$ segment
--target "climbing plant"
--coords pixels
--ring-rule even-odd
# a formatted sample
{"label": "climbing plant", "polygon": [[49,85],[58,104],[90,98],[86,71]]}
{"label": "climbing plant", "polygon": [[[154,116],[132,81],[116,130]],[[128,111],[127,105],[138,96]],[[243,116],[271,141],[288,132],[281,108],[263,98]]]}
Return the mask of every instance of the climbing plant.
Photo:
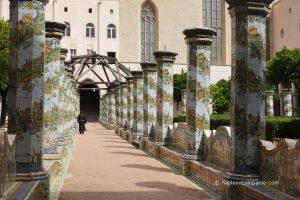
{"label": "climbing plant", "polygon": [[8,62],[9,58],[9,25],[8,21],[2,19],[1,21],[0,19],[0,92],[2,99],[2,105],[1,116],[0,125],[4,125],[6,116],[6,102],[7,98],[8,80],[8,70],[9,66]]}

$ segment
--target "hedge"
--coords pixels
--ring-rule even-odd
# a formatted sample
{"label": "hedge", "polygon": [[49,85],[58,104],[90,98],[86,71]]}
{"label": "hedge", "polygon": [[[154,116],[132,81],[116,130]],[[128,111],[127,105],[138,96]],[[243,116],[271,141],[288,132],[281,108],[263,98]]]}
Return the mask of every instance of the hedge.
{"label": "hedge", "polygon": [[[266,122],[266,139],[271,141],[274,138],[287,138],[300,139],[300,118],[290,117],[267,117]],[[230,116],[226,115],[211,115],[210,117],[211,129],[216,129],[221,126],[230,126]],[[187,121],[185,116],[177,116],[175,117],[174,118],[174,123],[183,122]]]}

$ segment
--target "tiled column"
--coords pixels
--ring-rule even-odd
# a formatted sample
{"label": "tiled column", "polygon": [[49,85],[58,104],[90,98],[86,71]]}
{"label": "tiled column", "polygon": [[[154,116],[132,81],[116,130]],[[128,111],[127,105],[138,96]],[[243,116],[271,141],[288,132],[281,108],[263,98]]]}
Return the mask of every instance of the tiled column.
{"label": "tiled column", "polygon": [[60,75],[61,70],[60,57],[60,41],[63,35],[66,25],[56,22],[46,22],[46,43],[45,48],[46,50],[45,55],[44,82],[45,86],[44,93],[44,125],[43,148],[43,154],[57,154],[58,152],[57,146],[60,137],[60,133],[58,132],[59,118],[59,86],[61,74]]}
{"label": "tiled column", "polygon": [[266,91],[266,112],[267,116],[274,116],[274,98],[273,100],[274,91]]}
{"label": "tiled column", "polygon": [[150,139],[154,135],[150,135],[151,128],[152,124],[156,124],[156,105],[157,85],[157,64],[155,63],[141,63],[142,69],[144,73],[143,86],[143,111],[144,115],[143,126],[143,137]]}
{"label": "tiled column", "polygon": [[293,116],[297,117],[298,116],[298,112],[296,111],[298,107],[298,92],[296,87],[294,83],[290,84],[292,85],[292,104]]}
{"label": "tiled column", "polygon": [[121,113],[122,113],[121,117],[122,123],[122,127],[127,128],[128,124],[127,118],[128,112],[127,114],[128,106],[128,101],[127,103],[128,97],[128,86],[127,82],[122,82],[121,85],[122,96],[121,98],[122,106]]}
{"label": "tiled column", "polygon": [[142,136],[143,132],[143,72],[141,71],[132,71],[132,73],[134,84],[134,89],[133,96],[134,100],[133,107],[134,114],[133,121],[133,133],[138,136]]}
{"label": "tiled column", "polygon": [[264,75],[266,64],[266,17],[269,11],[268,3],[273,2],[270,0],[262,0],[258,2],[257,0],[245,0],[241,1],[233,0],[225,0],[228,1],[232,24],[232,95],[231,100],[232,104],[231,115],[232,153],[231,161],[232,163],[232,172],[239,174],[258,174],[259,170],[259,156],[258,141],[265,138],[265,96],[264,92],[265,84],[265,79]]}
{"label": "tiled column", "polygon": [[133,106],[134,99],[133,95],[134,89],[134,85],[133,78],[131,77],[126,77],[126,80],[128,85],[128,89],[127,104],[128,105],[127,110],[127,114],[128,128],[128,132],[131,133],[133,129],[133,113],[134,115]]}
{"label": "tiled column", "polygon": [[103,114],[104,112],[103,107],[104,109],[103,102],[103,95],[102,97],[100,93],[99,95],[100,95],[99,99],[100,103],[100,115],[99,119],[102,124],[103,122]]}
{"label": "tiled column", "polygon": [[186,109],[187,103],[187,90],[185,89],[186,90],[181,90],[181,103],[182,113],[180,114],[184,115],[188,114],[186,112],[187,107]]}
{"label": "tiled column", "polygon": [[120,106],[121,106],[120,100],[121,102],[121,87],[119,83],[117,84],[116,85],[116,120],[117,126],[121,126],[121,115],[120,110],[121,110]]}
{"label": "tiled column", "polygon": [[104,100],[104,120],[107,125],[108,119],[108,93],[106,93],[103,98]]}
{"label": "tiled column", "polygon": [[29,1],[15,0],[10,2],[10,24],[11,28],[10,51],[10,66],[8,98],[8,111],[9,115],[8,128],[8,134],[16,134],[16,150],[15,154],[18,176],[24,179],[32,180],[32,176],[36,179],[45,179],[47,185],[47,178],[43,172],[42,161],[43,125],[44,73],[44,67],[45,63],[44,59],[45,33],[45,4],[49,1],[43,0],[35,0]]}
{"label": "tiled column", "polygon": [[64,102],[66,94],[66,92],[65,83],[67,78],[65,70],[65,60],[67,56],[68,50],[63,48],[61,48],[60,53],[60,66],[61,64],[60,70],[60,74],[61,74],[59,82],[60,82],[59,93],[59,121],[58,130],[60,134],[60,140],[61,142],[65,140],[64,138],[65,128],[65,116],[64,118],[65,110],[65,106]]}
{"label": "tiled column", "polygon": [[110,112],[109,110],[110,118],[110,124],[113,126],[117,125],[116,124],[116,115],[115,100],[115,90],[113,87],[110,91],[109,104],[110,102]]}
{"label": "tiled column", "polygon": [[282,90],[283,98],[283,102],[284,112],[284,116],[292,117],[293,115],[292,99],[292,90],[290,89],[284,89]]}
{"label": "tiled column", "polygon": [[184,31],[186,42],[188,46],[188,70],[187,77],[188,75],[187,91],[188,89],[187,111],[188,139],[186,148],[185,153],[192,155],[198,155],[202,156],[204,153],[204,145],[203,140],[204,130],[210,130],[210,117],[209,113],[210,103],[209,91],[210,81],[211,50],[211,45],[213,40],[213,36],[217,34],[215,31],[209,28],[191,28]]}
{"label": "tiled column", "polygon": [[154,140],[162,144],[163,145],[167,145],[169,139],[167,133],[169,125],[173,124],[173,64],[177,55],[177,53],[165,51],[154,51],[155,58],[158,64],[157,87],[157,114]]}

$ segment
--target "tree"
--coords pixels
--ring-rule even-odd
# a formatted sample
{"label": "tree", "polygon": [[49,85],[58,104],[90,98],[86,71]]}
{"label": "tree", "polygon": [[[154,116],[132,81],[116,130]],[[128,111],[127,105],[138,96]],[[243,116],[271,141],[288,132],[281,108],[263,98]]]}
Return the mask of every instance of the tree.
{"label": "tree", "polygon": [[1,114],[0,125],[4,125],[6,116],[6,104],[7,98],[8,82],[9,58],[9,25],[8,21],[2,19],[1,21],[0,19],[0,94],[2,98],[2,107]]}
{"label": "tree", "polygon": [[230,80],[226,80],[228,81],[222,79],[215,84],[212,84],[210,87],[210,94],[214,108],[217,113],[222,114],[227,111],[228,111],[231,99],[231,82]]}
{"label": "tree", "polygon": [[289,84],[294,83],[299,92],[300,86],[300,49],[298,48],[291,50],[284,47],[282,50],[276,53],[276,57],[272,59],[267,62],[266,79],[269,84],[277,85],[281,83],[285,84]]}
{"label": "tree", "polygon": [[180,74],[174,74],[174,79],[173,77],[174,81],[173,85],[174,95],[174,99],[176,102],[180,102],[181,100],[181,90],[186,89],[187,89],[187,75],[186,71],[184,74],[183,72]]}

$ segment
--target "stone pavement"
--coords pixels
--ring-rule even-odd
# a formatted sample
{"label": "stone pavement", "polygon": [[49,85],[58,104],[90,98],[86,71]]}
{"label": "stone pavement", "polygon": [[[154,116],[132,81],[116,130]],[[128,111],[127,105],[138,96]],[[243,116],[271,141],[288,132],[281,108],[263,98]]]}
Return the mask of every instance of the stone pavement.
{"label": "stone pavement", "polygon": [[99,123],[87,123],[87,131],[85,135],[77,135],[77,148],[74,153],[69,168],[67,178],[65,180],[59,199],[64,200],[75,200],[79,199],[84,200],[159,200],[190,200],[211,199],[211,197],[203,190],[184,177],[175,173],[168,167],[159,161],[148,156],[140,150],[135,148],[131,145],[116,135],[113,131],[104,129]]}

